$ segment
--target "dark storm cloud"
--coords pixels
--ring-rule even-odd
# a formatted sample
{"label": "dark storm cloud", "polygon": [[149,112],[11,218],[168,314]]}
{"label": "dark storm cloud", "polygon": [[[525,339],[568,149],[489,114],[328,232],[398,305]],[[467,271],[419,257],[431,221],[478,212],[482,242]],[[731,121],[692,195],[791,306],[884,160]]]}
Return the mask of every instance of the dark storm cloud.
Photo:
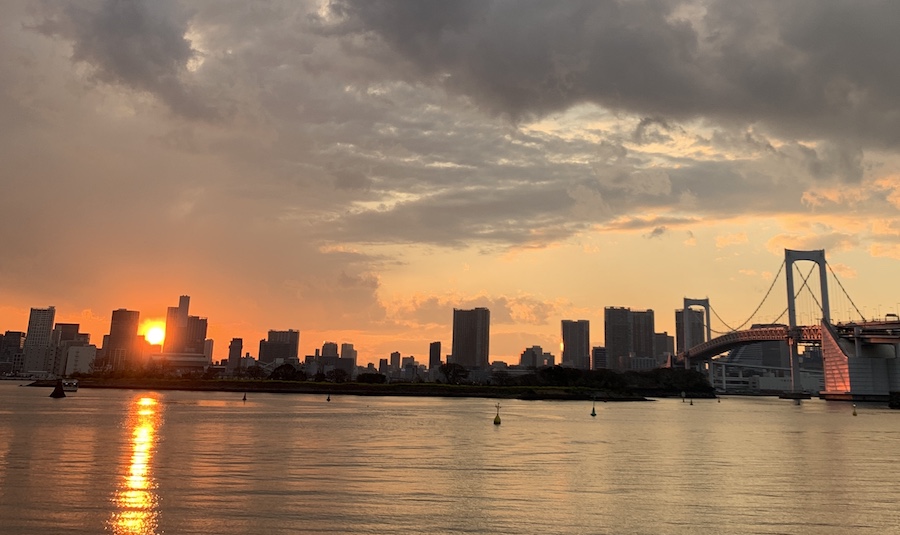
{"label": "dark storm cloud", "polygon": [[59,36],[72,42],[72,61],[90,64],[95,79],[104,83],[121,85],[131,89],[152,94],[163,102],[174,112],[185,117],[207,119],[212,118],[217,114],[204,100],[203,96],[187,82],[188,64],[197,55],[186,35],[189,17],[168,0],[105,0],[101,3],[89,2],[71,4],[56,12],[51,12],[34,28],[47,35]]}
{"label": "dark storm cloud", "polygon": [[540,116],[587,100],[612,109],[665,119],[686,120],[700,117],[724,123],[762,124],[782,134],[811,138],[858,139],[864,144],[895,145],[900,139],[900,106],[895,93],[900,84],[900,65],[893,57],[900,48],[900,35],[895,24],[900,18],[900,4],[890,1],[871,2],[806,0],[793,2],[763,1],[757,2],[599,1],[487,0],[475,2],[375,2],[369,0],[335,0],[329,5],[342,21],[329,27],[330,31],[376,35],[433,82],[477,100],[485,109],[517,118]]}

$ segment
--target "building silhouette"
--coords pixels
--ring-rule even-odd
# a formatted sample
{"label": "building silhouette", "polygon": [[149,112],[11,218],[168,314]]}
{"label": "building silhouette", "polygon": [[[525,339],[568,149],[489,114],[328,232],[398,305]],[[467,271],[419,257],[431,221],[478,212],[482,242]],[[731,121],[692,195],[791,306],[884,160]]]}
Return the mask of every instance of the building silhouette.
{"label": "building silhouette", "polygon": [[184,353],[186,333],[188,326],[188,320],[190,300],[190,296],[182,295],[179,299],[179,307],[168,307],[167,311],[165,332],[166,334],[163,345],[163,353]]}
{"label": "building silhouette", "polygon": [[[299,360],[299,345],[300,333],[296,330],[290,329],[285,331],[273,330],[269,329],[267,339],[260,341],[259,347],[258,360],[262,363],[271,363],[279,359],[286,361],[293,359]],[[337,356],[337,347],[334,343],[334,356]]]}
{"label": "building silhouette", "polygon": [[591,356],[592,360],[592,369],[604,369],[608,368],[606,347],[600,346],[596,346],[592,348],[592,352]]}
{"label": "building silhouette", "polygon": [[29,318],[23,350],[23,360],[22,371],[26,373],[33,372],[49,372],[51,364],[50,359],[51,337],[55,316],[55,307],[51,306],[45,309],[31,308]]}
{"label": "building silhouette", "polygon": [[435,341],[430,343],[429,348],[429,362],[428,366],[430,370],[436,369],[440,367],[442,363],[441,356],[441,341]]}
{"label": "building silhouette", "polygon": [[123,309],[117,309],[112,312],[109,335],[104,338],[102,366],[114,370],[120,370],[135,367],[139,364],[141,348],[138,344],[139,312]]}
{"label": "building silhouette", "polygon": [[453,332],[451,356],[452,362],[468,368],[487,368],[489,364],[490,312],[487,308],[476,308],[471,310],[453,309]]}
{"label": "building silhouette", "polygon": [[591,368],[590,337],[589,320],[561,320],[563,350],[562,348],[562,365],[578,369],[587,370]]}
{"label": "building silhouette", "polygon": [[655,366],[658,357],[655,353],[654,310],[636,311],[621,307],[607,307],[604,312],[605,320],[605,340],[607,367],[614,370],[642,369]]}

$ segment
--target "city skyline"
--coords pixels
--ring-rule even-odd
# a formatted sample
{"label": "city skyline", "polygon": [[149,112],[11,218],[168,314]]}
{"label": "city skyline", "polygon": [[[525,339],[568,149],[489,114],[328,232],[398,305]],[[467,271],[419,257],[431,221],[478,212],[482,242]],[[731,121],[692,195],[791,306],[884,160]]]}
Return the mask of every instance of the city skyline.
{"label": "city skyline", "polygon": [[[398,352],[424,357],[432,340],[451,346],[452,309],[491,309],[491,357],[510,362],[536,344],[558,355],[561,319],[583,318],[602,334],[605,306],[656,311],[656,331],[675,333],[674,315],[685,297],[708,298],[726,322],[741,323],[762,298],[782,262],[784,249],[821,249],[867,317],[900,311],[900,297],[884,287],[900,269],[900,161],[895,80],[900,69],[890,58],[900,40],[889,24],[900,12],[894,3],[821,2],[754,7],[719,1],[523,3],[503,1],[413,4],[356,0],[271,2],[225,8],[212,1],[39,3],[15,0],[0,4],[1,193],[0,198],[0,330],[25,330],[31,307],[56,306],[57,323],[78,323],[95,341],[109,329],[113,309],[139,310],[141,326],[164,322],[173,296],[189,294],[201,305],[217,360],[226,358],[230,339],[237,337],[250,349],[271,330],[300,330],[300,354],[310,354],[325,341],[350,341],[366,360]],[[851,307],[834,303],[833,317],[848,320]]]}

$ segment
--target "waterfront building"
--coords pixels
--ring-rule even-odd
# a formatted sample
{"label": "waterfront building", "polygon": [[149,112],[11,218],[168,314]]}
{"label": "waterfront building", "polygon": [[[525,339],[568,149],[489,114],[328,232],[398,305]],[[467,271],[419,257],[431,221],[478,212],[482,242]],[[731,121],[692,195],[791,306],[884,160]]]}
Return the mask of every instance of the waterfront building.
{"label": "waterfront building", "polygon": [[[268,331],[268,339],[260,341],[258,358],[261,363],[270,363],[274,362],[278,359],[285,361],[296,359],[299,361],[299,343],[300,333],[296,330],[291,329],[284,331],[272,330]],[[337,353],[336,344],[331,343],[334,345],[334,357]]]}
{"label": "waterfront building", "polygon": [[486,308],[476,308],[471,310],[453,309],[453,334],[451,356],[452,362],[468,368],[489,368],[490,311]]}
{"label": "waterfront building", "polygon": [[163,353],[180,353],[184,352],[186,330],[187,330],[190,300],[190,296],[182,295],[179,299],[179,305],[176,307],[168,307],[167,311],[165,332],[166,334],[163,345]]}
{"label": "waterfront building", "polygon": [[441,356],[441,341],[435,341],[430,343],[429,348],[429,362],[428,367],[432,370],[437,369],[442,365]]}
{"label": "waterfront building", "polygon": [[229,346],[227,369],[232,372],[239,369],[241,364],[241,356],[243,352],[243,342],[242,338],[233,338]]}
{"label": "waterfront building", "polygon": [[607,357],[607,352],[605,347],[600,346],[593,347],[591,356],[592,358],[592,369],[604,369],[608,368]]}
{"label": "waterfront building", "polygon": [[520,356],[519,366],[526,368],[538,368],[550,366],[551,367],[555,365],[555,357],[551,354],[543,350],[541,346],[536,345],[524,350]]}
{"label": "waterfront building", "polygon": [[49,363],[51,334],[55,318],[55,306],[50,306],[45,309],[31,308],[25,342],[23,346],[23,363],[21,371],[25,373],[36,372],[49,372],[50,362]]}
{"label": "waterfront building", "polygon": [[11,373],[20,369],[22,365],[24,343],[26,336],[24,332],[16,331],[6,331],[4,335],[0,338],[0,373]]}
{"label": "waterfront building", "polygon": [[608,369],[620,371],[628,369],[628,360],[633,353],[633,323],[630,309],[619,307],[606,307],[604,311],[604,319],[605,343]]}
{"label": "waterfront building", "polygon": [[562,365],[579,369],[586,370],[590,369],[590,333],[588,320],[562,320],[561,324],[562,330]]}
{"label": "waterfront building", "polygon": [[104,338],[103,353],[104,359],[103,366],[113,370],[121,370],[136,367],[139,363],[141,349],[138,343],[139,312],[121,308],[112,311],[109,335]]}

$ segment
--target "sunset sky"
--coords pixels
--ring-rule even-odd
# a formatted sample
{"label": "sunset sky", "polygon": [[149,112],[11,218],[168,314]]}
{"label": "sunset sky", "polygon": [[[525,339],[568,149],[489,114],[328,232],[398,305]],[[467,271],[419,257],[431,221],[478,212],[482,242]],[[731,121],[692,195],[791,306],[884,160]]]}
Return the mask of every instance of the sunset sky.
{"label": "sunset sky", "polygon": [[[253,355],[268,329],[299,329],[303,356],[327,341],[355,344],[362,364],[399,352],[427,361],[428,343],[439,339],[450,352],[452,308],[490,307],[492,360],[516,361],[524,348],[539,344],[559,357],[560,319],[590,319],[593,345],[603,345],[603,308],[611,305],[656,310],[656,329],[674,334],[674,311],[685,297],[707,297],[725,321],[741,324],[761,301],[783,261],[784,249],[822,249],[853,301],[871,316],[900,308],[900,149],[900,3],[893,1],[677,1],[415,0],[255,1],[237,0],[4,0],[0,7],[0,330],[26,330],[29,307],[57,306],[57,322],[78,322],[99,346],[114,308],[140,310],[142,320],[161,319],[182,293],[192,296],[191,313],[207,317],[217,359],[225,356],[230,338],[240,337]],[[832,295],[834,317],[847,316],[847,306]],[[786,307],[783,278],[771,292]]]}

